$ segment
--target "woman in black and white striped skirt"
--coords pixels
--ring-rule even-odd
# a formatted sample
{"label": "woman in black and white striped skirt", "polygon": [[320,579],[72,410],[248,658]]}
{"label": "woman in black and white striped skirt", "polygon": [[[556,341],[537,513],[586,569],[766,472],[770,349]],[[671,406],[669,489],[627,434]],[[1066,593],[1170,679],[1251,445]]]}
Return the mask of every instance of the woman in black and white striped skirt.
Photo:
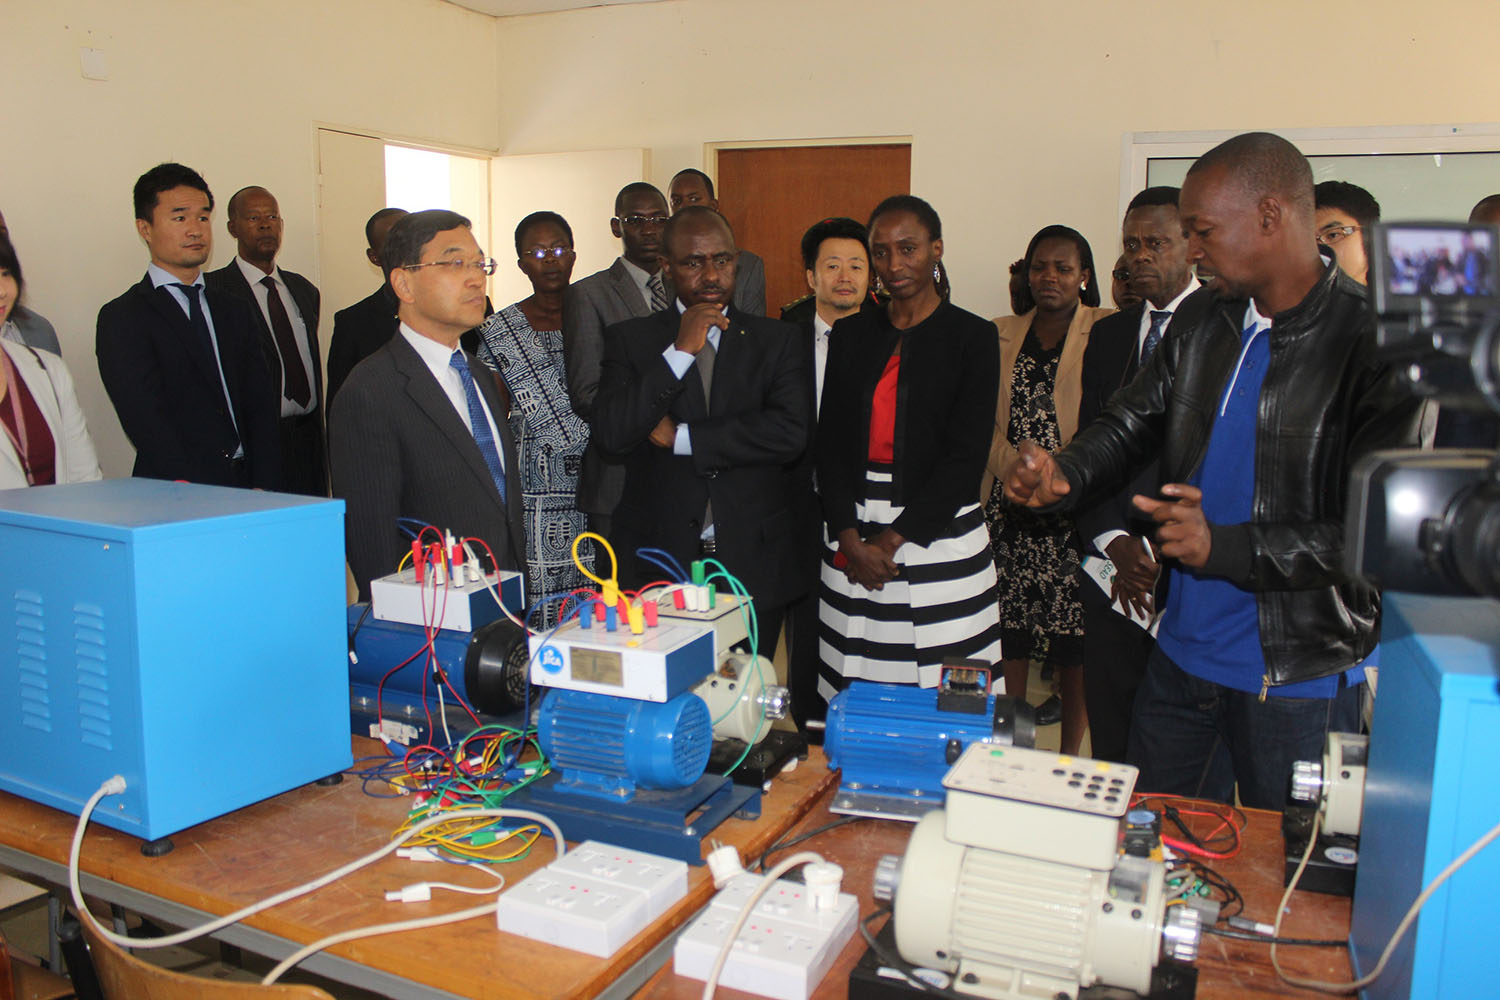
{"label": "woman in black and white striped skirt", "polygon": [[993,664],[1001,658],[995,572],[979,497],[998,385],[998,347],[992,324],[947,302],[940,292],[941,224],[936,212],[923,199],[901,194],[881,202],[869,221],[871,264],[891,299],[884,312],[862,312],[839,321],[831,332],[817,442],[817,473],[829,538],[821,573],[819,691],[826,699],[852,679],[936,685],[944,658],[969,658]]}

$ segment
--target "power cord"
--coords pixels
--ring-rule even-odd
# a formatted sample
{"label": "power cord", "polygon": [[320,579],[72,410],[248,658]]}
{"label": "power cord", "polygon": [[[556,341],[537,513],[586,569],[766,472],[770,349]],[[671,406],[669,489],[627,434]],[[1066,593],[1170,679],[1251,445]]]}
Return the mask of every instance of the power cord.
{"label": "power cord", "polygon": [[[177,945],[217,931],[270,908],[321,888],[394,852],[411,837],[433,826],[451,821],[451,814],[439,814],[413,826],[384,846],[311,881],[284,891],[199,926],[161,937],[142,939],[119,934],[99,922],[85,905],[80,882],[80,858],[83,839],[91,814],[104,797],[123,793],[128,785],[122,776],[116,774],[104,782],[86,801],[80,813],[70,847],[68,873],[70,891],[75,908],[103,939],[124,948],[159,948]],[[487,902],[482,906],[435,917],[356,929],[323,939],[296,952],[271,971],[261,982],[269,984],[302,959],[332,945],[356,938],[459,921],[494,911],[495,903]],[[485,815],[501,818],[520,818],[544,825],[554,836],[559,857],[566,853],[566,842],[558,825],[545,815],[527,810],[494,808],[463,810],[464,817]]]}

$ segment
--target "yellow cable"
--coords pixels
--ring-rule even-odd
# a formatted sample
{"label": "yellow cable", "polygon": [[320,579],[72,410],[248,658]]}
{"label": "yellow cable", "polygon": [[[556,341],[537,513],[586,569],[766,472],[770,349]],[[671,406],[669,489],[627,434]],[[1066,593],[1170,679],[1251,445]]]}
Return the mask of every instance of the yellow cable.
{"label": "yellow cable", "polygon": [[[584,576],[602,587],[617,586],[618,565],[614,551],[607,539],[597,533],[585,531],[575,538],[571,548],[571,553],[575,565]],[[611,565],[610,579],[606,581],[584,566],[578,555],[578,545],[585,539],[591,539],[596,541],[610,557]]]}

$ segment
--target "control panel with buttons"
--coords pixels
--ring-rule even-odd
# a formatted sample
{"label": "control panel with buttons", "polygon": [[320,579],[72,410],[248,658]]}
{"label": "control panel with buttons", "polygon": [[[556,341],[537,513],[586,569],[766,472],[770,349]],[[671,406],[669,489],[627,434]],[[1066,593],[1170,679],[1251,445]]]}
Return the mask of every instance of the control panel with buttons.
{"label": "control panel with buttons", "polygon": [[1139,771],[1131,766],[1031,749],[978,743],[970,746],[945,777],[947,823],[951,839],[1050,861],[1060,861],[1101,870],[1112,868],[1116,854],[1120,820],[1127,812]]}

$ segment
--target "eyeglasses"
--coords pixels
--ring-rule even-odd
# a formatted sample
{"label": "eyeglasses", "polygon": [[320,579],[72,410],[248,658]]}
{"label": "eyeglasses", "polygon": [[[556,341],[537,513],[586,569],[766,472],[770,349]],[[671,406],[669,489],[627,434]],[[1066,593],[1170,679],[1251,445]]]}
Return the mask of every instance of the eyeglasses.
{"label": "eyeglasses", "polygon": [[1130,272],[1125,269],[1116,269],[1111,272],[1113,280],[1124,281],[1128,281],[1130,277]]}
{"label": "eyeglasses", "polygon": [[1326,246],[1333,246],[1349,236],[1361,230],[1360,226],[1343,225],[1326,228],[1317,232],[1316,239],[1318,244]]}
{"label": "eyeglasses", "polygon": [[632,215],[621,217],[616,217],[615,221],[628,228],[637,229],[650,225],[659,226],[664,226],[668,220],[669,216],[663,215],[652,215],[648,216],[638,215]]}
{"label": "eyeglasses", "polygon": [[453,269],[457,273],[461,273],[472,267],[478,269],[485,275],[493,275],[497,267],[496,261],[491,258],[482,258],[478,260],[463,260],[459,259],[434,261],[400,266],[405,270],[414,270],[434,266]]}
{"label": "eyeglasses", "polygon": [[532,259],[540,262],[549,257],[560,260],[575,253],[574,249],[570,247],[539,247],[521,252],[519,260]]}

